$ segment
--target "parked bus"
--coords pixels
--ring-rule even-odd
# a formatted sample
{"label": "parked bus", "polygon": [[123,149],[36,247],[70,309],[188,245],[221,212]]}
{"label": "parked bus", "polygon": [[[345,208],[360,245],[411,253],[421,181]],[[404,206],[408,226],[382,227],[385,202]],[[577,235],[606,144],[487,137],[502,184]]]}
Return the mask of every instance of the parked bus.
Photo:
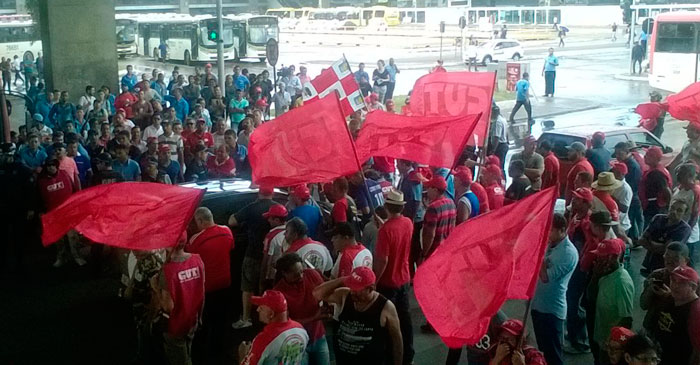
{"label": "parked bus", "polygon": [[296,9],[292,8],[275,8],[271,9],[268,9],[265,13],[265,15],[278,17],[279,19],[292,18],[294,13]]}
{"label": "parked bus", "polygon": [[14,15],[10,16],[0,16],[0,57],[11,58],[17,55],[21,57],[26,61],[33,61],[38,53],[42,51],[42,42],[36,28],[33,25],[31,17],[24,15]]}
{"label": "parked bus", "polygon": [[243,29],[241,45],[238,50],[237,57],[242,58],[246,57],[253,58],[257,58],[263,63],[266,58],[266,44],[269,39],[274,39],[279,41],[279,20],[276,16],[262,15],[248,15],[226,16],[231,22],[241,24]]}
{"label": "parked bus", "polygon": [[649,44],[649,83],[651,87],[673,92],[677,92],[689,85],[700,80],[700,44],[698,40],[700,36],[700,12],[682,11],[659,14],[656,18]]}
{"label": "parked bus", "polygon": [[136,55],[138,52],[138,44],[137,40],[138,30],[138,22],[132,15],[118,14],[116,16],[116,33],[117,53],[120,58],[129,55]]}
{"label": "parked bus", "polygon": [[372,7],[366,8],[361,9],[362,25],[368,25],[375,19],[382,19],[387,26],[397,26],[401,23],[398,9],[384,6],[376,6]]}
{"label": "parked bus", "polygon": [[[208,62],[217,60],[217,46],[215,42],[208,39],[208,27],[218,25],[216,17],[203,15],[197,16],[192,16],[184,14],[150,14],[135,16],[138,23],[138,54],[157,58],[160,52],[159,47],[162,42],[167,45],[167,59],[182,61],[188,65],[194,62]],[[237,59],[239,55],[238,50],[239,38],[243,31],[241,25],[229,19],[224,19],[223,29],[224,51],[224,59]]]}

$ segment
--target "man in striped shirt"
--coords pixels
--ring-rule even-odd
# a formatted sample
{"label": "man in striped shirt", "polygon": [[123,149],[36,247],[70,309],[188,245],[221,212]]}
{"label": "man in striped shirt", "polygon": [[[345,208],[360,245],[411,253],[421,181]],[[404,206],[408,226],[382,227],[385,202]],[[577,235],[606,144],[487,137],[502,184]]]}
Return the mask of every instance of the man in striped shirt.
{"label": "man in striped shirt", "polygon": [[423,245],[422,250],[422,256],[419,261],[420,263],[429,257],[432,253],[449,234],[455,226],[456,222],[456,208],[454,202],[444,195],[447,188],[447,183],[443,177],[436,175],[429,181],[424,183],[423,187],[427,192],[427,197],[430,202],[426,210],[423,224],[422,241]]}

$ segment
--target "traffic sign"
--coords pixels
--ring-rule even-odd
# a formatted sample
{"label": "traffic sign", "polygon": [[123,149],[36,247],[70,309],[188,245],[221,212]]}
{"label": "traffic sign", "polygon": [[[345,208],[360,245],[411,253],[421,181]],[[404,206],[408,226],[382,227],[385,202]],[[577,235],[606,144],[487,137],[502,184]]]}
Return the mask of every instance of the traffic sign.
{"label": "traffic sign", "polygon": [[459,25],[460,29],[462,29],[466,28],[467,22],[466,18],[465,16],[461,16],[459,20]]}
{"label": "traffic sign", "polygon": [[278,42],[274,39],[272,38],[267,41],[266,46],[266,55],[268,63],[272,66],[275,66],[278,60],[279,56],[279,49]]}

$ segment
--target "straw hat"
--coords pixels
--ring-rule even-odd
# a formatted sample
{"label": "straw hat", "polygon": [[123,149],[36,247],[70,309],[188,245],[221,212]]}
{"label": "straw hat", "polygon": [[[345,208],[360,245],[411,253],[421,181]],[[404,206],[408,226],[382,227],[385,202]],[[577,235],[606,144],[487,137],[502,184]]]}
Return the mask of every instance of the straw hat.
{"label": "straw hat", "polygon": [[594,190],[603,191],[613,191],[617,189],[622,186],[622,181],[617,180],[612,172],[602,172],[598,175],[598,179],[591,185]]}

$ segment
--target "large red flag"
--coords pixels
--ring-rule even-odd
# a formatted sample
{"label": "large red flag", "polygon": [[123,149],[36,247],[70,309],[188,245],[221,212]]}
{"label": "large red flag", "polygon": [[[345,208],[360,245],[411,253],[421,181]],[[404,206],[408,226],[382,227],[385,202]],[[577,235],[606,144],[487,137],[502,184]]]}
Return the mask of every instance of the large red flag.
{"label": "large red flag", "polygon": [[480,146],[484,144],[489,123],[495,82],[495,72],[436,72],[424,76],[418,79],[415,84],[410,99],[410,110],[412,115],[425,116],[461,116],[482,113],[478,124],[473,133],[474,137],[468,141],[468,145]]}
{"label": "large red flag", "polygon": [[343,57],[335,62],[328,68],[323,70],[317,77],[303,85],[303,99],[305,104],[309,104],[318,100],[337,91],[344,115],[348,116],[365,106],[363,97],[358,84],[355,79],[354,75],[351,71],[348,61]]}
{"label": "large red flag", "polygon": [[292,110],[269,122],[265,123],[254,131],[249,141],[249,157],[253,172],[253,181],[258,184],[264,184],[278,186],[289,186],[304,183],[329,181],[340,176],[351,174],[361,169],[355,151],[354,145],[336,94],[332,94],[310,104]]}
{"label": "large red flag", "polygon": [[664,112],[668,110],[669,105],[667,103],[653,102],[649,102],[647,103],[642,103],[638,105],[635,109],[635,113],[639,114],[641,117],[641,119],[656,119],[660,117]]}
{"label": "large red flag", "polygon": [[699,124],[700,124],[700,82],[693,83],[677,94],[669,95],[666,99],[669,106],[668,111],[673,117],[679,120],[684,120]]}
{"label": "large red flag", "polygon": [[61,205],[42,216],[42,243],[47,246],[57,241],[71,229],[75,229],[91,240],[108,245],[130,249],[149,250],[173,246],[187,226],[204,193],[204,190],[154,183],[125,182],[96,186],[79,192],[73,195]]}
{"label": "large red flag", "polygon": [[551,187],[543,191],[510,205],[505,209],[496,210],[458,225],[426,262],[419,267],[415,275],[414,284],[416,297],[426,317],[447,345],[452,348],[476,344],[486,332],[491,318],[507,299],[524,299],[532,297],[548,239],[558,187]]}
{"label": "large red flag", "polygon": [[404,159],[433,166],[452,167],[456,158],[460,155],[479,120],[481,114],[452,117],[407,116],[376,110],[368,114],[355,143],[360,161],[365,161],[372,156],[383,156]]}

